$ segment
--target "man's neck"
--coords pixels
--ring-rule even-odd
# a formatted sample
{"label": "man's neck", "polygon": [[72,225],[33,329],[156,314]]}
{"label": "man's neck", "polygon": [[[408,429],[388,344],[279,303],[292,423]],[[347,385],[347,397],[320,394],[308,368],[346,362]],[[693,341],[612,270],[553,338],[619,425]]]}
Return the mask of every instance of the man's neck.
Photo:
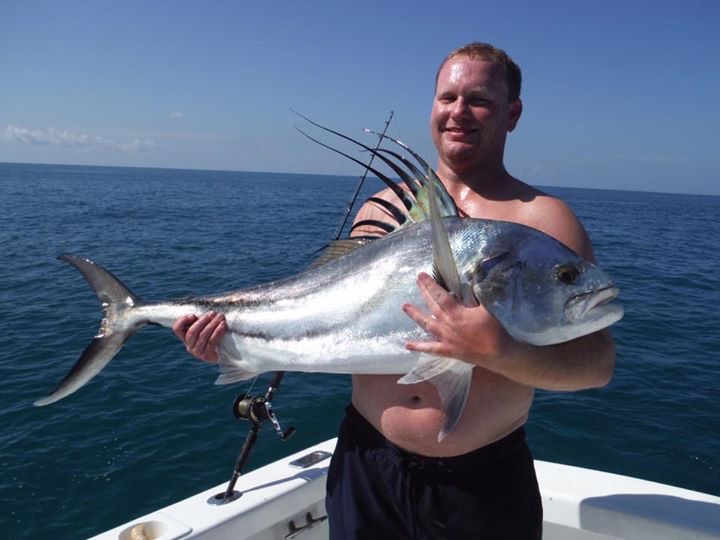
{"label": "man's neck", "polygon": [[467,196],[468,189],[482,196],[490,198],[505,193],[514,179],[507,171],[502,162],[494,166],[485,166],[462,171],[455,170],[441,162],[438,166],[437,173],[454,199],[459,200]]}

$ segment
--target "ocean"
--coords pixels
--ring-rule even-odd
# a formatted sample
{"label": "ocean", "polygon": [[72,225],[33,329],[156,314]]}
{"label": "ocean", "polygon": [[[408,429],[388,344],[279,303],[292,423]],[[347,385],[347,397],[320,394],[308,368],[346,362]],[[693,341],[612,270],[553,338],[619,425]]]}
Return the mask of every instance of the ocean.
{"label": "ocean", "polygon": [[[191,358],[169,330],[150,326],[138,333],[104,371],[74,395],[48,407],[34,408],[31,402],[50,393],[97,331],[101,306],[78,272],[55,258],[62,253],[80,254],[103,264],[139,295],[149,300],[230,290],[290,275],[305,268],[334,233],[358,178],[264,173],[42,165],[0,164],[0,321],[0,521],[3,538],[75,539],[89,536],[228,480],[249,425],[234,418],[230,409],[236,396],[249,390],[249,384],[215,387],[216,367]],[[535,458],[624,474],[720,495],[720,197],[547,187],[547,191],[568,201],[592,237],[598,263],[617,280],[626,315],[613,329],[617,348],[617,370],[606,388],[569,393],[539,391],[526,429]],[[288,373],[274,399],[274,409],[283,427],[294,426],[297,434],[283,443],[269,426],[262,431],[246,471],[335,435],[351,388],[348,376]],[[381,187],[377,180],[367,180],[360,200]],[[268,374],[255,383],[254,392],[263,393]]]}

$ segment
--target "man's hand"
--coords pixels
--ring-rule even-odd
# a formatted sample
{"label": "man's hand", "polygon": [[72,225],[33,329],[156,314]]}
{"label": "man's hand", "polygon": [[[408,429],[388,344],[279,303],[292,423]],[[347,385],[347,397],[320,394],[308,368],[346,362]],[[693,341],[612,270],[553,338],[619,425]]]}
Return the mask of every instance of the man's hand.
{"label": "man's hand", "polygon": [[576,390],[605,386],[612,376],[615,363],[615,351],[613,341],[607,329],[561,344],[536,347],[513,340],[502,327],[482,306],[466,307],[433,280],[429,275],[421,273],[418,278],[418,287],[430,313],[408,303],[402,306],[406,314],[437,340],[426,342],[409,342],[405,345],[408,350],[454,358],[491,370],[521,384],[547,390]]}
{"label": "man's hand", "polygon": [[422,272],[418,277],[417,283],[429,313],[411,304],[403,304],[403,311],[420,326],[435,337],[436,341],[416,342],[409,342],[405,345],[408,350],[458,359],[477,365],[490,367],[498,359],[506,355],[514,342],[497,320],[481,306],[467,307],[443,288],[432,277]]}
{"label": "man's hand", "polygon": [[179,318],[173,326],[173,330],[176,335],[184,344],[190,354],[199,359],[210,362],[216,362],[218,359],[217,346],[227,329],[227,324],[223,314],[210,311],[199,317],[193,314]]}

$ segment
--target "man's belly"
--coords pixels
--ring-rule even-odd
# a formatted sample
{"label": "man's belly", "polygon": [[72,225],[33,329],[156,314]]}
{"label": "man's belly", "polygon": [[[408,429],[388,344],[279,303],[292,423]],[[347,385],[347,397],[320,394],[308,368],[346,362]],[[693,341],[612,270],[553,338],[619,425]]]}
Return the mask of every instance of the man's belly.
{"label": "man's belly", "polygon": [[401,375],[354,375],[352,401],[356,409],[379,431],[391,442],[411,452],[427,456],[447,457],[466,453],[496,441],[515,430],[526,422],[534,393],[532,388],[515,383],[504,377],[476,367],[473,371],[473,379],[470,396],[462,416],[454,430],[440,443],[437,439],[443,416],[440,406],[440,400],[434,385],[428,382],[409,385],[396,384]]}

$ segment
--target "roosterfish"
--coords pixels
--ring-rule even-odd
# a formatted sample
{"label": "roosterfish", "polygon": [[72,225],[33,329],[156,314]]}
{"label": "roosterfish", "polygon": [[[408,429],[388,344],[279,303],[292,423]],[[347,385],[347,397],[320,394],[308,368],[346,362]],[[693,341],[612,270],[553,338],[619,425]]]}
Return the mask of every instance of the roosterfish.
{"label": "roosterfish", "polygon": [[224,314],[228,328],[218,345],[220,375],[215,383],[223,384],[246,380],[268,371],[318,372],[344,374],[398,374],[398,385],[428,381],[436,386],[444,416],[437,440],[448,435],[461,417],[469,392],[473,365],[459,360],[410,351],[404,347],[407,342],[434,339],[400,310],[404,303],[423,304],[415,279],[421,271],[428,273],[466,306],[482,305],[514,339],[539,347],[565,342],[610,326],[623,316],[623,307],[613,302],[620,291],[602,269],[587,261],[554,238],[528,226],[510,222],[460,217],[456,205],[435,173],[420,156],[402,142],[382,136],[403,149],[396,152],[386,148],[373,148],[306,119],[312,124],[364,148],[390,167],[405,185],[405,189],[382,172],[304,133],[307,137],[364,166],[394,190],[404,208],[379,199],[369,199],[386,207],[398,222],[387,235],[377,238],[351,238],[334,241],[309,269],[283,279],[230,292],[155,302],[145,301],[105,268],[86,258],[68,254],[58,257],[81,272],[103,304],[103,315],[99,331],[67,375],[50,395],[33,403],[38,406],[49,405],[80,389],[106,366],[133,334],[149,323],[171,328],[179,316],[211,310]]}

